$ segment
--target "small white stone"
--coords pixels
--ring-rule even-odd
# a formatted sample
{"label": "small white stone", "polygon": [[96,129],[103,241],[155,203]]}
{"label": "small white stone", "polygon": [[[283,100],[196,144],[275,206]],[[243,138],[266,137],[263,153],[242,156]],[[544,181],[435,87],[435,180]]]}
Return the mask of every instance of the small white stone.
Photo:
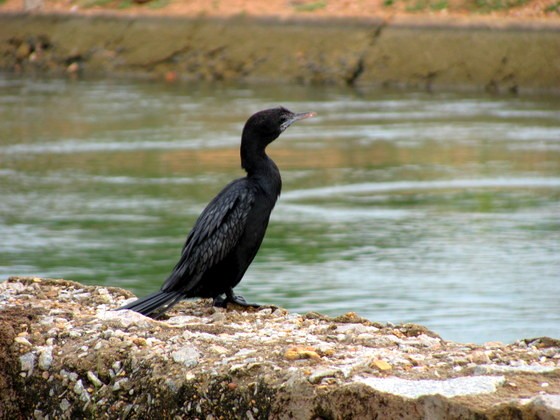
{"label": "small white stone", "polygon": [[19,344],[31,347],[32,345],[27,338],[20,336],[16,337],[13,341]]}
{"label": "small white stone", "polygon": [[71,406],[71,405],[68,400],[64,398],[60,403],[59,406],[62,412],[66,412]]}
{"label": "small white stone", "polygon": [[46,346],[41,349],[39,355],[38,364],[39,368],[43,369],[44,370],[48,370],[52,364],[53,358],[52,354],[53,348],[52,346]]}
{"label": "small white stone", "polygon": [[193,347],[188,346],[181,349],[171,353],[171,356],[175,362],[184,364],[187,368],[193,367],[197,365],[200,357],[200,353]]}
{"label": "small white stone", "polygon": [[118,329],[113,331],[113,336],[116,337],[121,338],[125,336],[126,335],[122,330]]}
{"label": "small white stone", "polygon": [[34,353],[30,352],[23,355],[19,358],[21,366],[21,371],[26,372],[27,372],[27,376],[30,376],[33,372],[35,365],[36,356]]}
{"label": "small white stone", "polygon": [[145,328],[149,327],[152,323],[156,322],[149,318],[134,311],[130,310],[111,310],[109,311],[99,310],[96,315],[97,318],[103,321],[116,321],[121,328],[128,328],[133,325],[141,328]]}
{"label": "small white stone", "polygon": [[210,348],[211,351],[218,354],[223,355],[228,353],[228,349],[222,346],[216,345],[212,345]]}
{"label": "small white stone", "polygon": [[124,385],[128,383],[129,381],[129,379],[127,378],[123,378],[115,383],[113,386],[113,391],[118,391],[122,389]]}
{"label": "small white stone", "polygon": [[257,351],[253,349],[241,349],[243,350],[239,350],[234,356],[235,357],[243,357],[256,353]]}
{"label": "small white stone", "polygon": [[40,320],[40,324],[43,325],[50,325],[54,323],[54,317],[52,316],[45,316]]}
{"label": "small white stone", "polygon": [[77,380],[73,388],[74,393],[76,393],[77,395],[81,395],[86,391],[84,387],[81,379],[79,380]]}
{"label": "small white stone", "polygon": [[200,322],[200,317],[190,316],[176,316],[167,320],[166,323],[171,325],[178,326],[186,325],[191,324],[199,324]]}

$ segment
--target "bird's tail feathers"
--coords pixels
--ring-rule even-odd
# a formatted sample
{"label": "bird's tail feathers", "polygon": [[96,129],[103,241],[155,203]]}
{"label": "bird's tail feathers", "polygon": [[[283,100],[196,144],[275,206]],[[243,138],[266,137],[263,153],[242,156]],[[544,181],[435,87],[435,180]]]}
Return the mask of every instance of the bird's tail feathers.
{"label": "bird's tail feathers", "polygon": [[142,314],[156,319],[176,304],[183,299],[183,294],[175,291],[171,292],[160,291],[154,293],[130,303],[118,309],[129,309]]}

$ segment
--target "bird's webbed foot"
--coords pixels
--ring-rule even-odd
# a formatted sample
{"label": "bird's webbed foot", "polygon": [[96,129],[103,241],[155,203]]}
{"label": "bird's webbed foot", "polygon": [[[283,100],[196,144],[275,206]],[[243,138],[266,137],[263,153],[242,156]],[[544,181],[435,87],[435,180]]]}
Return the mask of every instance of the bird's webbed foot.
{"label": "bird's webbed foot", "polygon": [[237,295],[233,295],[232,293],[231,297],[226,297],[227,301],[238,305],[244,307],[249,307],[258,308],[262,305],[247,302],[243,296]]}
{"label": "bird's webbed foot", "polygon": [[258,308],[262,305],[252,303],[248,303],[245,298],[239,295],[234,295],[232,291],[226,293],[226,297],[220,296],[214,298],[212,306],[226,308],[228,303],[232,303],[244,307],[249,307]]}

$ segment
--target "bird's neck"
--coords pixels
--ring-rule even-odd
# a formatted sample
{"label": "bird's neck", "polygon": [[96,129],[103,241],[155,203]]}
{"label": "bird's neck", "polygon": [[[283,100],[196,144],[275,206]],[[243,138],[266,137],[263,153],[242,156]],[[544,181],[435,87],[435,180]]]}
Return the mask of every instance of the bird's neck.
{"label": "bird's neck", "polygon": [[263,148],[258,149],[256,148],[252,149],[247,147],[241,147],[241,163],[243,168],[247,173],[247,177],[254,180],[259,183],[263,189],[273,196],[276,197],[280,195],[281,187],[281,178],[279,170],[274,161],[268,156]]}

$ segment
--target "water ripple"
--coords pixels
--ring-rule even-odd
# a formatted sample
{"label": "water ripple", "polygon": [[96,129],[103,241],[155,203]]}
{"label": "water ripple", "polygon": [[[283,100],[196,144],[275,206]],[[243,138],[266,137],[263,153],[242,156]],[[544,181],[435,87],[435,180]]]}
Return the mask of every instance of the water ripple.
{"label": "water ripple", "polygon": [[315,198],[322,198],[346,194],[373,194],[403,191],[440,190],[448,189],[497,188],[560,188],[560,178],[498,178],[494,179],[479,179],[428,181],[407,181],[362,183],[332,186],[319,188],[298,190],[286,192],[281,196],[286,200],[297,200]]}

